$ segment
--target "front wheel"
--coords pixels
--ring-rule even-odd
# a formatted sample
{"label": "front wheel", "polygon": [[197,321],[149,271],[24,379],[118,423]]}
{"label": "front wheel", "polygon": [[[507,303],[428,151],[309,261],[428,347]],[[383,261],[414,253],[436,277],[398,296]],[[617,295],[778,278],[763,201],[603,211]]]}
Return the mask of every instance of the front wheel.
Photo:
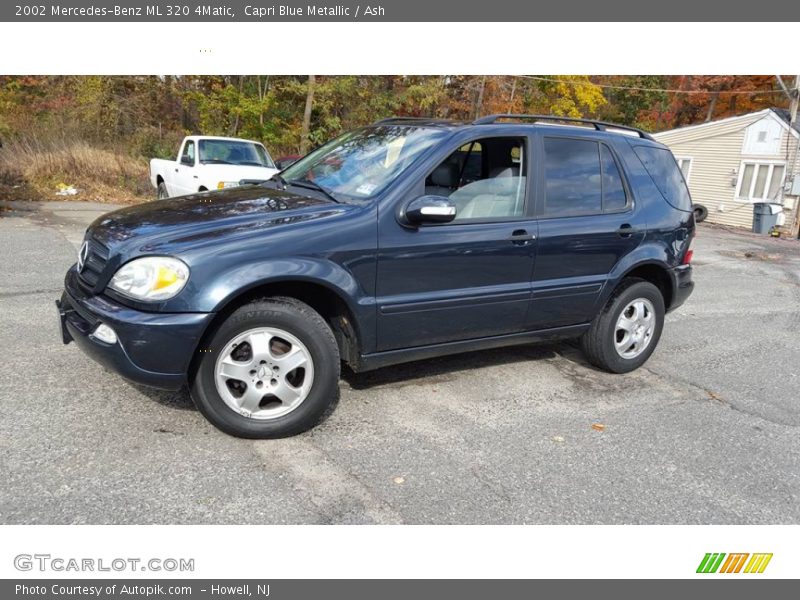
{"label": "front wheel", "polygon": [[663,328],[665,309],[663,296],[656,286],[644,280],[631,278],[624,280],[609,300],[601,313],[594,319],[589,330],[582,338],[582,348],[590,363],[604,370],[615,373],[626,373],[634,370],[646,362],[655,349]]}
{"label": "front wheel", "polygon": [[338,383],[340,367],[338,347],[331,329],[321,316],[309,306],[293,298],[273,297],[239,307],[214,333],[207,347],[201,348],[202,356],[191,386],[191,394],[199,410],[216,427],[234,436],[249,438],[274,438],[291,436],[311,428],[332,411],[338,399]]}
{"label": "front wheel", "polygon": [[169,194],[165,183],[163,181],[158,184],[157,191],[157,198],[160,200],[169,198]]}

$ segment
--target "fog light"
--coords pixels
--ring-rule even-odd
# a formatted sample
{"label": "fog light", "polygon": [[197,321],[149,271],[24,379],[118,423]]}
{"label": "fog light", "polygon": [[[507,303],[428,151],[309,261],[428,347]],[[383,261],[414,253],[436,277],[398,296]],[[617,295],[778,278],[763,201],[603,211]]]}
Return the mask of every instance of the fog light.
{"label": "fog light", "polygon": [[110,344],[115,344],[117,341],[117,336],[113,329],[106,325],[101,323],[94,331],[92,335],[95,338],[103,342]]}

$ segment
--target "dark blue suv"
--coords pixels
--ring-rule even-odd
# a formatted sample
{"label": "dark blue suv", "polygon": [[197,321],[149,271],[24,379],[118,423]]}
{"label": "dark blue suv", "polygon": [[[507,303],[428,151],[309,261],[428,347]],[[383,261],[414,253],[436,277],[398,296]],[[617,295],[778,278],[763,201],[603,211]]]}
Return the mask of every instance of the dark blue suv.
{"label": "dark blue suv", "polygon": [[172,390],[188,384],[197,407],[215,426],[236,436],[263,438],[296,434],[318,423],[336,404],[341,361],[356,372],[441,355],[558,338],[578,337],[591,364],[621,374],[642,365],[658,345],[666,312],[681,305],[692,291],[690,245],[695,229],[691,200],[682,174],[669,150],[642,131],[601,122],[537,116],[495,115],[469,123],[396,117],[344,135],[319,148],[267,182],[125,208],[100,217],[88,229],[76,264],[68,271],[59,308],[64,343],[74,341],[91,357],[135,382]]}

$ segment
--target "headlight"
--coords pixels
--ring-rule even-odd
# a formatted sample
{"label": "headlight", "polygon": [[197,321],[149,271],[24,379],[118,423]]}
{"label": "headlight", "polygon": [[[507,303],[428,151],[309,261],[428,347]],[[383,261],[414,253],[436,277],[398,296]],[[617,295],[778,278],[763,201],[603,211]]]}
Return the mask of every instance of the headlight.
{"label": "headlight", "polygon": [[189,269],[186,264],[176,258],[156,256],[133,259],[118,270],[109,283],[110,288],[124,295],[137,300],[148,301],[166,300],[178,294],[185,285],[189,276]]}
{"label": "headlight", "polygon": [[219,190],[227,188],[235,187],[239,187],[239,182],[225,181],[220,181],[217,185],[217,189]]}

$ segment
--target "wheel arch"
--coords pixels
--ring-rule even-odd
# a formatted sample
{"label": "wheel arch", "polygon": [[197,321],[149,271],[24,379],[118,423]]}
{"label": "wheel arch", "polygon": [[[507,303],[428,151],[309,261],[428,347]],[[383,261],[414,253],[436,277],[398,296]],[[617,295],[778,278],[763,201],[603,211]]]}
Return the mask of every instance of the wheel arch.
{"label": "wheel arch", "polygon": [[617,280],[614,289],[620,285],[625,279],[632,278],[638,278],[649,282],[656,286],[661,293],[664,300],[665,309],[668,311],[672,304],[674,297],[674,288],[672,279],[669,274],[669,268],[665,265],[656,261],[648,261],[638,263],[628,268]]}
{"label": "wheel arch", "polygon": [[344,291],[326,282],[315,279],[295,277],[257,281],[226,297],[215,309],[215,316],[206,328],[194,356],[190,370],[190,375],[195,371],[200,355],[199,350],[205,347],[209,339],[224,321],[238,308],[251,302],[276,296],[291,297],[306,303],[323,317],[333,331],[343,361],[354,366],[358,363],[363,342],[363,335],[358,321]]}

